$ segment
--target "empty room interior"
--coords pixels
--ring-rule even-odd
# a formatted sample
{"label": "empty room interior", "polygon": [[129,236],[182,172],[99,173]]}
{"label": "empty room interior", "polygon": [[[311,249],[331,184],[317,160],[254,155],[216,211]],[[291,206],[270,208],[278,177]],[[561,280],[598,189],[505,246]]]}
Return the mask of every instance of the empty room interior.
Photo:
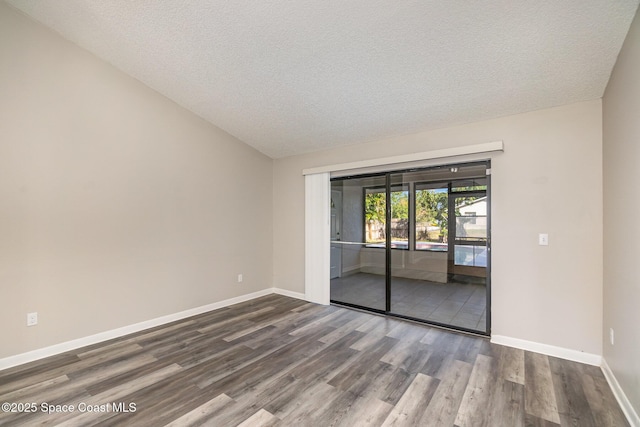
{"label": "empty room interior", "polygon": [[640,0],[389,2],[197,2],[0,0],[0,421],[0,425],[431,426],[640,426],[640,223],[626,213],[640,211]]}

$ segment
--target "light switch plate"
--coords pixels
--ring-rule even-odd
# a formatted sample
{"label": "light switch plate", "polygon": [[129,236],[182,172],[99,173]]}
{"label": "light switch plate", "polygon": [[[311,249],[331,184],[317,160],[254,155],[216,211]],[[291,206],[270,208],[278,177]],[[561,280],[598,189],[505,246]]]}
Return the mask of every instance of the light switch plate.
{"label": "light switch plate", "polygon": [[544,233],[540,233],[542,234],[539,234],[539,245],[544,246],[550,245],[549,244],[549,239],[548,234]]}

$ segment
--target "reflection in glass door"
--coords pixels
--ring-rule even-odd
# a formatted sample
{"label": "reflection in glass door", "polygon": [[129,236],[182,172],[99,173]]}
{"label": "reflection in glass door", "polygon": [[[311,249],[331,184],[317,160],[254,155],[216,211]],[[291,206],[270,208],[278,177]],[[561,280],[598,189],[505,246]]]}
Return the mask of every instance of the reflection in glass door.
{"label": "reflection in glass door", "polygon": [[331,276],[331,298],[332,302],[370,309],[388,314],[479,333],[489,332],[489,241],[489,192],[488,161],[468,164],[336,179],[332,181],[332,222],[337,200],[341,199],[341,213],[335,216],[340,223],[332,228],[332,257],[340,256],[340,263],[332,261],[332,266],[339,266],[340,272]]}

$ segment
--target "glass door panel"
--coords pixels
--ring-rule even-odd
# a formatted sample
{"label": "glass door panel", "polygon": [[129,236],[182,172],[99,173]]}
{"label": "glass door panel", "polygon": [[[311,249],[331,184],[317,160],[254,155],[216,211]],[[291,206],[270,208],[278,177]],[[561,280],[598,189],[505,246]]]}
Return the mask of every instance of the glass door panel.
{"label": "glass door panel", "polygon": [[407,235],[408,246],[402,250],[397,247],[391,249],[390,300],[390,312],[402,316],[440,323],[447,323],[453,316],[448,317],[442,306],[442,289],[447,281],[447,267],[448,257],[447,234],[448,186],[446,182],[425,182],[426,176],[416,172],[391,174],[391,186],[407,188],[408,204],[407,220],[410,225]]}
{"label": "glass door panel", "polygon": [[[487,323],[488,279],[487,270],[489,257],[488,248],[488,214],[487,177],[480,177],[475,179],[459,180],[451,182],[450,207],[451,211],[450,226],[450,238],[449,249],[452,254],[450,258],[448,283],[460,289],[460,299],[465,302],[458,315],[451,321],[451,326],[468,328],[484,332],[488,332]],[[475,329],[469,327],[477,321]]]}
{"label": "glass door panel", "polygon": [[334,302],[380,311],[386,311],[386,185],[386,176],[378,176],[333,180],[331,184],[331,227],[332,231],[331,242],[331,266],[330,299]]}

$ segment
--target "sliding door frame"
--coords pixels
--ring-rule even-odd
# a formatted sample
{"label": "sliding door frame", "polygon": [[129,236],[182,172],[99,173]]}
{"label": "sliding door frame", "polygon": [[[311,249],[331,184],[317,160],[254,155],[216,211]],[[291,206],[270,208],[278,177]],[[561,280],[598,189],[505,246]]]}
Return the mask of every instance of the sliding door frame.
{"label": "sliding door frame", "polygon": [[[365,310],[404,319],[483,336],[490,336],[491,332],[491,159],[485,159],[421,167],[403,170],[396,170],[365,174],[352,175],[334,178],[329,181],[347,180],[351,178],[362,178],[384,176],[385,180],[385,304],[385,310],[381,310],[346,302],[330,299],[331,303]],[[391,180],[392,175],[431,169],[460,167],[484,164],[486,172],[486,184],[487,210],[487,237],[486,248],[487,252],[486,285],[485,295],[486,299],[486,320],[485,331],[466,328],[413,317],[391,312],[392,285],[392,205],[391,194],[393,186]],[[453,192],[451,190],[451,183],[457,180],[438,180],[442,182],[448,182],[448,201],[450,210]],[[454,255],[451,247],[456,245],[450,242],[447,255],[448,261]],[[410,235],[415,224],[415,219],[409,228]],[[410,194],[409,197],[415,201],[415,194]],[[452,232],[449,225],[449,238]],[[409,240],[408,245],[409,251],[411,246]],[[364,190],[362,197],[366,197]]]}

